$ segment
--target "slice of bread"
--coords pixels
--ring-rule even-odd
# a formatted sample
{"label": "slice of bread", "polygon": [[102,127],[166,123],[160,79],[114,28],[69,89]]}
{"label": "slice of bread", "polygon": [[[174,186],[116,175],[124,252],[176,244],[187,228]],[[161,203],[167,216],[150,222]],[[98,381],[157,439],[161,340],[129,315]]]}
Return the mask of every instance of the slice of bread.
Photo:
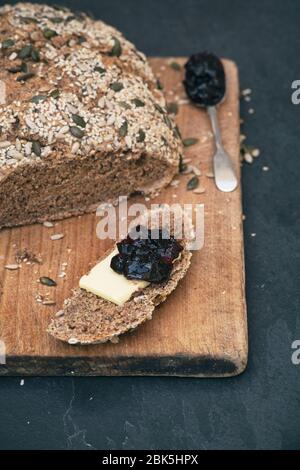
{"label": "slice of bread", "polygon": [[65,301],[63,308],[50,323],[47,331],[57,339],[73,344],[89,344],[104,343],[108,341],[117,342],[120,335],[130,330],[134,329],[139,325],[152,318],[155,307],[164,301],[168,296],[176,287],[178,283],[185,275],[190,265],[192,253],[187,249],[187,240],[183,239],[180,242],[184,248],[179,258],[175,260],[169,280],[160,284],[151,284],[145,288],[138,291],[122,306],[118,306],[91,293],[79,288],[75,289],[73,296]]}

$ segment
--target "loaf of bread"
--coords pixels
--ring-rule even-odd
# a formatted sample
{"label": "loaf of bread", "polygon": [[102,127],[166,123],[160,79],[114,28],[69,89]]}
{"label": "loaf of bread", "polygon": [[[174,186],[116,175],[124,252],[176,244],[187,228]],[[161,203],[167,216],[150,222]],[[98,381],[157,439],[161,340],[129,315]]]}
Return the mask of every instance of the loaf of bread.
{"label": "loaf of bread", "polygon": [[167,113],[165,99],[145,57],[115,29],[82,13],[74,13],[66,8],[26,3],[20,3],[13,6],[9,5],[0,8],[0,111],[1,115],[0,132],[0,228],[62,218],[94,210],[99,203],[114,200],[120,195],[128,195],[138,192],[150,194],[167,185],[177,171],[181,145],[179,132]]}
{"label": "loaf of bread", "polygon": [[[188,247],[189,238],[185,235],[180,241],[183,250],[178,258],[174,261],[172,271],[169,279],[159,284],[151,284],[146,287],[135,292],[129,300],[123,305],[119,306],[96,295],[80,288],[75,289],[72,296],[64,302],[63,308],[51,322],[47,332],[55,338],[70,344],[78,345],[104,343],[108,341],[117,342],[120,335],[134,329],[146,321],[151,319],[156,306],[163,302],[177,286],[179,282],[185,275],[190,265],[192,254]],[[174,218],[177,212],[173,212],[167,229],[171,235],[174,235]],[[162,217],[155,221],[156,225],[152,224],[150,228],[167,228],[161,225]],[[185,223],[190,223],[185,232],[193,233],[193,226],[185,217]],[[142,225],[145,216],[146,212],[141,219]],[[157,211],[148,211],[148,215]],[[103,258],[109,254],[107,252]]]}

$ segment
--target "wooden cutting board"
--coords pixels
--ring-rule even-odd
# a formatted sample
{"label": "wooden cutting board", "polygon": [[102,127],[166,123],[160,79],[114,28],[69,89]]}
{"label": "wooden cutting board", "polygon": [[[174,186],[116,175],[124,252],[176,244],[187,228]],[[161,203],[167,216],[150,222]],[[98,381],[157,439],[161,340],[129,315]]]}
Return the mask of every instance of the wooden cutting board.
{"label": "wooden cutting board", "polygon": [[[179,176],[179,188],[169,187],[153,202],[203,203],[205,211],[205,243],[202,250],[194,252],[191,267],[185,278],[166,302],[157,308],[153,318],[133,332],[123,336],[119,343],[82,347],[67,345],[52,338],[45,331],[51,317],[62,307],[63,301],[78,284],[79,279],[111,245],[112,241],[100,241],[96,236],[96,228],[99,218],[92,214],[57,222],[53,228],[36,225],[0,231],[0,285],[2,293],[0,300],[0,339],[6,350],[6,365],[0,365],[0,375],[169,375],[207,377],[228,376],[239,374],[245,369],[247,361],[247,326],[244,285],[244,264],[241,195],[241,186],[232,193],[221,193],[215,188],[214,180],[205,174],[211,171],[211,158],[214,147],[209,121],[206,113],[187,104],[182,84],[183,70],[177,70],[170,65],[170,59],[154,58],[150,60],[165,89],[168,102],[180,101],[179,111],[176,117],[183,138],[195,137],[199,139],[198,143],[185,149],[185,157],[191,160],[202,171],[201,182],[206,190],[202,195],[186,190],[186,184],[192,175]],[[236,171],[240,176],[239,151],[239,90],[237,69],[234,62],[224,61],[227,78],[227,98],[220,108],[219,117],[225,147],[232,158]],[[16,251],[24,249],[41,256],[42,264],[23,264],[17,271],[8,271],[4,266],[15,262]],[[57,287],[46,287],[37,282],[40,276],[49,276],[57,281]],[[37,302],[41,298],[54,300],[57,305],[51,306]],[[64,239],[54,241],[50,240],[50,234],[64,233]],[[58,277],[64,269],[66,277]],[[175,61],[183,64],[185,59]]]}

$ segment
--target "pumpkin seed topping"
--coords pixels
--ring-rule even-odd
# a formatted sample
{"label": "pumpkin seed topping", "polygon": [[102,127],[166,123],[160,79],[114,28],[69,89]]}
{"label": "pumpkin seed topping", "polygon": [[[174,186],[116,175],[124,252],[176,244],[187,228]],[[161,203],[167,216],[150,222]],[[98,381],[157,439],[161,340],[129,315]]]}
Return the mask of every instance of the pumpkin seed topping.
{"label": "pumpkin seed topping", "polygon": [[102,74],[106,73],[106,69],[105,69],[100,66],[96,66],[94,69],[94,71],[99,72],[101,74]]}
{"label": "pumpkin seed topping", "polygon": [[162,84],[158,78],[157,80],[157,89],[162,91],[164,88]]}
{"label": "pumpkin seed topping", "polygon": [[124,87],[122,83],[120,82],[114,82],[110,84],[110,89],[111,89],[116,92],[117,92],[121,91]]}
{"label": "pumpkin seed topping", "polygon": [[81,127],[85,128],[86,127],[86,123],[84,119],[80,116],[76,114],[72,114],[72,119],[75,123],[76,124]]}
{"label": "pumpkin seed topping", "polygon": [[51,20],[50,21],[55,24],[59,24],[63,22],[64,21],[63,18],[59,17],[53,17],[49,19]]}
{"label": "pumpkin seed topping", "polygon": [[53,30],[49,28],[47,28],[43,30],[43,34],[46,39],[50,39],[56,36],[57,36],[57,35],[56,31]]}
{"label": "pumpkin seed topping", "polygon": [[146,135],[144,131],[142,130],[144,129],[139,129],[137,140],[137,142],[141,143],[142,142],[145,140]]}
{"label": "pumpkin seed topping", "polygon": [[40,55],[38,49],[34,48],[33,48],[31,52],[31,57],[34,62],[39,62],[40,60]]}
{"label": "pumpkin seed topping", "polygon": [[141,100],[137,98],[135,98],[131,100],[133,104],[137,107],[144,107],[145,105],[144,101]]}
{"label": "pumpkin seed topping", "polygon": [[32,72],[27,73],[23,74],[17,78],[17,81],[21,82],[22,81],[26,81],[31,78],[35,76],[36,75]]}
{"label": "pumpkin seed topping", "polygon": [[24,59],[30,57],[32,50],[32,46],[33,45],[29,44],[25,46],[19,51],[18,56],[20,59]]}
{"label": "pumpkin seed topping", "polygon": [[127,135],[128,129],[128,124],[127,120],[124,120],[124,121],[120,128],[119,129],[119,133],[120,137],[125,137]]}
{"label": "pumpkin seed topping", "polygon": [[126,110],[132,109],[131,108],[131,106],[127,103],[124,101],[119,101],[118,104],[119,106]]}
{"label": "pumpkin seed topping", "polygon": [[25,16],[27,17],[20,17],[21,22],[25,24],[36,23],[38,23],[38,20],[36,18]]}
{"label": "pumpkin seed topping", "polygon": [[70,133],[75,137],[81,139],[84,135],[84,131],[75,126],[71,126],[70,129]]}
{"label": "pumpkin seed topping", "polygon": [[22,71],[21,67],[19,66],[15,66],[17,67],[12,67],[7,69],[8,72],[11,73],[18,73]]}
{"label": "pumpkin seed topping", "polygon": [[32,150],[35,154],[36,156],[40,157],[41,155],[41,146],[39,142],[37,141],[33,141],[32,144]]}
{"label": "pumpkin seed topping", "polygon": [[23,61],[21,64],[20,68],[23,73],[27,73],[28,71],[28,67],[26,63],[26,62]]}
{"label": "pumpkin seed topping", "polygon": [[188,147],[194,145],[198,143],[198,139],[196,138],[185,138],[187,139],[183,139],[183,143],[184,147]]}
{"label": "pumpkin seed topping", "polygon": [[57,286],[57,282],[52,279],[48,277],[44,276],[41,277],[40,277],[39,281],[40,283],[49,287],[53,287]]}
{"label": "pumpkin seed topping", "polygon": [[187,190],[193,190],[197,188],[199,184],[199,180],[198,176],[194,175],[196,176],[194,176],[188,181],[187,186]]}
{"label": "pumpkin seed topping", "polygon": [[3,41],[2,44],[2,49],[7,49],[11,47],[15,44],[15,41],[12,39],[7,39]]}
{"label": "pumpkin seed topping", "polygon": [[187,164],[185,163],[182,155],[180,155],[179,160],[179,173],[184,173],[187,168]]}
{"label": "pumpkin seed topping", "polygon": [[162,114],[164,114],[164,111],[160,105],[156,103],[154,103],[154,106],[156,110]]}
{"label": "pumpkin seed topping", "polygon": [[38,102],[43,101],[48,98],[47,97],[46,95],[36,95],[32,97],[30,101],[34,103],[40,103]]}
{"label": "pumpkin seed topping", "polygon": [[174,102],[170,103],[168,103],[167,106],[167,110],[169,114],[174,114],[175,116],[178,112],[178,104]]}
{"label": "pumpkin seed topping", "polygon": [[114,44],[114,45],[111,50],[109,54],[111,56],[113,56],[120,57],[120,56],[122,53],[122,47],[120,42],[118,38],[114,37],[113,36]]}
{"label": "pumpkin seed topping", "polygon": [[60,89],[53,89],[55,90],[51,91],[50,96],[51,97],[55,99],[56,99],[58,98],[60,93],[59,90]]}
{"label": "pumpkin seed topping", "polygon": [[172,123],[169,117],[167,116],[169,115],[164,114],[163,118],[165,123],[170,130],[172,130],[173,126],[172,127]]}

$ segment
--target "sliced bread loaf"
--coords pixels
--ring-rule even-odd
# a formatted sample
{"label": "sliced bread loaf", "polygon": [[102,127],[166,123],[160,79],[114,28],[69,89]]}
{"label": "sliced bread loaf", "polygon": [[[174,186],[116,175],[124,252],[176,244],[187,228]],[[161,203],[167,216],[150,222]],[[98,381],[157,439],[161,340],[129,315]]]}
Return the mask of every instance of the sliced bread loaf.
{"label": "sliced bread loaf", "polygon": [[176,127],[167,113],[165,99],[145,57],[115,29],[84,14],[73,13],[66,8],[25,3],[0,7],[0,103],[1,123],[0,146],[0,227],[19,225],[53,219],[58,219],[94,210],[99,203],[115,200],[119,195],[129,195],[136,192],[152,193],[167,185],[177,171],[181,145],[181,140]]}
{"label": "sliced bread loaf", "polygon": [[51,322],[48,328],[48,332],[57,339],[73,344],[90,344],[103,343],[109,341],[114,342],[118,341],[119,335],[134,329],[139,325],[152,318],[155,307],[164,301],[176,287],[178,283],[185,275],[189,267],[191,259],[191,253],[187,247],[187,241],[184,239],[179,242],[184,247],[179,257],[174,261],[172,271],[169,279],[161,284],[151,284],[144,288],[134,293],[130,299],[121,306],[115,304],[84,290],[79,288],[75,289],[73,295],[65,301],[62,309]]}

